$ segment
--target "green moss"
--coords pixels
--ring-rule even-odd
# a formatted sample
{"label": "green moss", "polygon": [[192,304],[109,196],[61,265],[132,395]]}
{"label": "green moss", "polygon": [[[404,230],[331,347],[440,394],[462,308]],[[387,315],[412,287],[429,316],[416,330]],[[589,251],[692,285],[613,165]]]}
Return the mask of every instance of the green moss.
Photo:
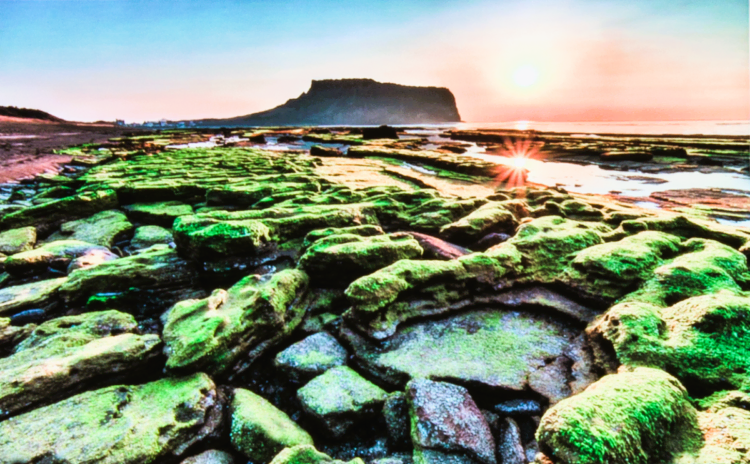
{"label": "green moss", "polygon": [[268,462],[278,453],[285,448],[300,445],[313,445],[313,441],[309,434],[296,424],[289,417],[266,400],[252,392],[242,389],[235,389],[230,411],[231,417],[230,437],[233,447],[254,462]]}
{"label": "green moss", "polygon": [[202,300],[187,300],[178,303],[161,317],[164,324],[163,338],[166,345],[165,352],[168,357],[166,366],[167,370],[190,371],[204,370],[212,373],[221,374],[237,364],[246,365],[275,343],[287,336],[301,321],[304,311],[293,305],[306,290],[308,278],[302,271],[286,270],[273,275],[267,282],[260,281],[260,276],[252,275],[243,279],[228,290],[215,290],[210,297]]}
{"label": "green moss", "polygon": [[[286,448],[273,458],[270,464],[344,464],[344,461],[334,460],[326,454],[317,451],[312,445],[300,445]],[[355,458],[347,462],[347,464],[365,464],[361,458]]]}
{"label": "green moss", "polygon": [[171,228],[175,219],[179,217],[193,214],[193,207],[178,201],[165,201],[167,202],[147,203],[137,203],[125,206],[123,208],[133,220],[141,223],[150,224]]}
{"label": "green moss", "polygon": [[168,230],[158,226],[142,226],[135,229],[135,232],[130,244],[130,247],[137,250],[147,249],[154,245],[163,244],[171,244],[174,240],[172,233]]}
{"label": "green moss", "polygon": [[77,240],[110,248],[117,243],[130,237],[133,232],[133,226],[122,212],[115,210],[107,210],[96,214],[90,217],[74,221],[66,222],[62,224],[59,232],[54,234],[47,239],[49,240]]}
{"label": "green moss", "polygon": [[518,225],[518,220],[508,206],[502,202],[489,202],[480,207],[476,210],[456,222],[442,227],[440,231],[440,235],[449,241],[461,244],[470,244],[491,233],[513,233]]}
{"label": "green moss", "polygon": [[358,226],[338,228],[329,228],[314,230],[308,233],[304,238],[304,247],[307,248],[316,241],[333,235],[340,235],[344,234],[351,235],[355,235],[363,237],[369,237],[379,235],[384,235],[385,233],[381,227],[374,225],[361,225],[363,226]]}
{"label": "green moss", "polygon": [[22,227],[24,228],[13,229],[0,233],[0,253],[7,255],[11,255],[32,250],[35,244],[37,239],[36,229],[33,227]]}
{"label": "green moss", "polygon": [[135,386],[120,385],[87,392],[54,404],[31,411],[0,423],[0,447],[3,451],[3,458],[11,462],[44,462],[54,456],[55,462],[95,462],[105,464],[148,464],[160,462],[172,455],[180,455],[192,444],[200,440],[213,431],[220,419],[220,412],[215,384],[204,374],[196,374],[188,377],[170,378]]}
{"label": "green moss", "polygon": [[693,436],[697,430],[696,413],[688,401],[687,394],[681,384],[673,377],[660,370],[645,368],[639,368],[631,372],[608,375],[587,388],[584,392],[564,400],[547,410],[540,423],[536,437],[542,451],[557,461],[570,464],[641,463],[668,462],[669,456],[694,444],[683,438]]}

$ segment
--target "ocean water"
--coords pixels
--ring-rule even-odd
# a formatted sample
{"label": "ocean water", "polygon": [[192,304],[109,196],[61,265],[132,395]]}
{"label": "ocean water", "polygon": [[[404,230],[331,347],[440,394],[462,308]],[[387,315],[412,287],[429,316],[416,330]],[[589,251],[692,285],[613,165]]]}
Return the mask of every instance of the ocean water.
{"label": "ocean water", "polygon": [[437,128],[454,128],[462,130],[489,129],[535,130],[545,132],[554,132],[584,134],[631,134],[654,135],[714,135],[737,136],[750,136],[750,120],[743,121],[629,121],[607,122],[559,122],[515,121],[478,123],[463,123],[444,125],[424,125],[424,127]]}

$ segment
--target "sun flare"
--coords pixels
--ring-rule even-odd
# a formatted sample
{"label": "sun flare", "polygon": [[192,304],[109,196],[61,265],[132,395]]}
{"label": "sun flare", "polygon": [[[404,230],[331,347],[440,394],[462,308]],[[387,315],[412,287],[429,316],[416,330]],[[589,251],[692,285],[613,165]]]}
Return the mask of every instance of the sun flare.
{"label": "sun flare", "polygon": [[523,157],[518,157],[513,159],[513,166],[517,168],[524,168],[526,164],[527,159]]}
{"label": "sun flare", "polygon": [[525,65],[520,67],[515,70],[513,76],[513,80],[516,85],[520,87],[527,88],[532,86],[538,82],[539,76],[539,72],[537,68],[529,65]]}

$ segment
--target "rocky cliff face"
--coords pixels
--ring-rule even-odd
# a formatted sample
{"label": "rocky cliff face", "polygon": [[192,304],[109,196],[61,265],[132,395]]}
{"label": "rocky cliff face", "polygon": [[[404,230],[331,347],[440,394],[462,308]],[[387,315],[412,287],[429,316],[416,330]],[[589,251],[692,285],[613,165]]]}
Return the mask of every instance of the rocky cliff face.
{"label": "rocky cliff face", "polygon": [[211,126],[286,125],[366,125],[459,122],[460,118],[454,96],[448,88],[406,86],[395,84],[377,82],[371,79],[313,80],[309,91],[275,108],[265,111],[229,119],[210,119],[198,121],[198,125]]}

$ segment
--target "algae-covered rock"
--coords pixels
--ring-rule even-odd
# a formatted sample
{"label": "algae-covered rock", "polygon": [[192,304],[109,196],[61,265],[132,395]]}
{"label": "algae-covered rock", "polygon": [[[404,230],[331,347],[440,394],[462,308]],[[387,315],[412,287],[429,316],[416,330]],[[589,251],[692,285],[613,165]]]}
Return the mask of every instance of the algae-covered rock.
{"label": "algae-covered rock", "polygon": [[[325,454],[318,451],[314,446],[308,445],[299,445],[292,447],[286,448],[276,455],[270,464],[344,464],[344,461],[336,460]],[[354,458],[345,464],[364,464],[363,460],[359,458]]]}
{"label": "algae-covered rock", "polygon": [[235,464],[235,461],[231,454],[218,450],[209,450],[182,461],[180,464]]}
{"label": "algae-covered rock", "polygon": [[5,316],[14,314],[27,309],[40,308],[44,309],[51,308],[57,305],[58,301],[58,290],[68,279],[62,276],[62,278],[43,280],[21,285],[13,286],[0,289],[0,315]]}
{"label": "algae-covered rock", "polygon": [[154,245],[163,244],[167,245],[174,242],[173,234],[167,229],[157,226],[141,226],[135,229],[135,232],[130,244],[130,247],[135,250],[141,250],[146,249]]}
{"label": "algae-covered rock", "polygon": [[363,237],[370,237],[380,235],[385,235],[385,233],[380,226],[372,225],[367,225],[337,228],[329,228],[313,230],[305,236],[303,246],[307,248],[318,240],[334,235],[355,235]]}
{"label": "algae-covered rock", "polygon": [[90,217],[73,221],[66,222],[61,225],[59,232],[52,235],[48,240],[78,240],[110,248],[120,241],[129,238],[133,231],[133,226],[122,212],[115,210],[108,210],[95,214]]}
{"label": "algae-covered rock", "polygon": [[728,384],[736,388],[750,387],[750,296],[725,291],[717,293],[689,298],[666,308],[659,308],[647,303],[632,302],[616,305],[587,330],[594,340],[608,341],[614,349],[619,362],[627,365],[657,367],[672,373],[684,383],[706,385],[716,387]]}
{"label": "algae-covered rock", "polygon": [[235,388],[230,410],[231,418],[231,426],[230,437],[233,447],[254,462],[268,462],[278,453],[285,448],[300,445],[313,445],[313,441],[309,434],[295,423],[284,413],[278,409],[265,399],[247,390]]}
{"label": "algae-covered rock", "polygon": [[213,432],[221,421],[221,409],[215,385],[206,374],[195,374],[188,377],[164,379],[138,386],[119,385],[87,392],[48,406],[40,408],[0,423],[0,461],[10,463],[35,463],[46,462],[80,464],[95,462],[105,464],[151,464],[171,455],[179,456],[190,446]]}
{"label": "algae-covered rock", "polygon": [[470,461],[488,464],[496,464],[494,440],[490,429],[484,417],[465,388],[445,382],[436,382],[424,379],[415,379],[407,385],[406,394],[409,405],[411,424],[411,437],[415,449],[414,456],[415,463],[428,463],[436,461],[429,451],[437,452],[441,454],[458,455],[459,462],[463,462],[461,456],[468,457]]}
{"label": "algae-covered rock", "polygon": [[298,381],[311,378],[323,373],[328,369],[346,364],[347,352],[336,339],[326,332],[322,332],[308,336],[303,340],[290,346],[275,356],[274,365],[294,380]]}
{"label": "algae-covered rock", "polygon": [[[441,319],[416,322],[399,329],[393,336],[379,343],[373,342],[353,331],[342,329],[342,333],[353,348],[357,361],[367,370],[382,380],[394,385],[404,385],[409,379],[426,378],[451,380],[464,384],[481,384],[491,387],[520,391],[530,389],[550,398],[554,402],[570,395],[569,378],[584,377],[589,378],[593,375],[584,368],[581,373],[572,368],[572,361],[567,355],[578,333],[553,320],[531,314],[497,309],[468,311]],[[563,357],[562,375],[549,379],[555,364],[551,361]]]}
{"label": "algae-covered rock", "polygon": [[518,225],[518,220],[505,204],[498,202],[489,202],[456,222],[445,226],[440,231],[440,235],[447,240],[462,244],[470,244],[475,242],[490,233],[513,233]]}
{"label": "algae-covered rock", "polygon": [[137,222],[171,228],[174,221],[177,217],[194,214],[192,206],[178,201],[165,201],[167,202],[147,203],[139,203],[123,206],[123,208],[131,219]]}
{"label": "algae-covered rock", "polygon": [[17,326],[11,325],[11,318],[0,318],[0,353],[4,354],[10,351],[19,343],[31,334],[37,326],[34,324],[28,324],[21,326]]}
{"label": "algae-covered rock", "polygon": [[10,230],[0,233],[0,254],[11,255],[31,250],[35,244],[37,239],[37,233],[34,227],[29,226]]}
{"label": "algae-covered rock", "polygon": [[115,311],[106,311],[75,316],[68,316],[51,320],[40,325],[22,342],[15,349],[12,355],[0,359],[0,415],[7,415],[40,401],[58,396],[84,382],[141,366],[158,354],[160,340],[157,335],[136,335],[137,325],[132,316]]}
{"label": "algae-covered rock", "polygon": [[398,238],[406,236],[410,236],[415,239],[424,251],[423,257],[427,259],[446,260],[455,259],[471,253],[471,250],[461,247],[432,236],[416,232],[397,232],[390,235],[393,238]]}
{"label": "algae-covered rock", "polygon": [[536,435],[541,451],[559,463],[635,463],[668,462],[670,455],[682,451],[685,444],[682,440],[696,428],[696,411],[689,403],[686,391],[677,379],[660,370],[648,368],[638,368],[633,371],[606,376],[587,388],[584,392],[564,400],[547,410],[542,418]]}
{"label": "algae-covered rock", "polygon": [[487,200],[474,198],[470,199],[440,198],[434,198],[422,202],[418,205],[406,211],[404,220],[408,224],[409,228],[421,232],[433,234],[437,234],[441,228],[450,224],[466,216],[479,207],[487,203]]}
{"label": "algae-covered rock", "polygon": [[103,298],[105,305],[116,305],[117,309],[129,311],[157,311],[165,309],[177,301],[195,294],[194,288],[198,277],[197,271],[192,264],[180,258],[175,251],[167,246],[157,245],[139,254],[103,263],[94,267],[72,271],[66,283],[60,289],[60,294],[69,305],[91,303]]}
{"label": "algae-covered rock", "polygon": [[345,366],[339,366],[331,369],[315,378],[298,391],[297,395],[305,411],[319,420],[333,437],[342,437],[354,424],[363,420],[379,411],[388,395],[385,391],[365,379],[351,369]]}
{"label": "algae-covered rock", "polygon": [[388,236],[376,236],[363,238],[357,235],[343,234],[329,236],[315,241],[300,259],[298,266],[312,276],[314,280],[324,282],[328,284],[342,282],[346,284],[364,275],[369,274],[402,259],[416,258],[422,255],[423,251],[416,240],[409,236],[397,238],[392,238]]}
{"label": "algae-covered rock", "polygon": [[234,372],[241,371],[266,350],[291,333],[304,316],[304,306],[295,305],[307,289],[308,276],[299,270],[284,270],[265,280],[256,275],[247,276],[228,290],[217,289],[207,298],[200,300],[188,300],[179,302],[161,317],[164,324],[163,336],[168,370],[185,371],[203,371],[220,374],[234,366]]}
{"label": "algae-covered rock", "polygon": [[110,251],[105,247],[78,240],[59,240],[47,243],[38,248],[11,256],[5,261],[5,269],[10,275],[19,276],[38,273],[46,271],[49,266],[56,269],[65,270],[72,260],[88,254],[92,252],[110,253]]}
{"label": "algae-covered rock", "polygon": [[57,224],[78,218],[90,216],[101,211],[117,208],[118,204],[117,194],[113,191],[104,189],[91,192],[87,192],[29,207],[4,215],[0,220],[0,229],[7,229],[33,226],[41,233],[51,231]]}

